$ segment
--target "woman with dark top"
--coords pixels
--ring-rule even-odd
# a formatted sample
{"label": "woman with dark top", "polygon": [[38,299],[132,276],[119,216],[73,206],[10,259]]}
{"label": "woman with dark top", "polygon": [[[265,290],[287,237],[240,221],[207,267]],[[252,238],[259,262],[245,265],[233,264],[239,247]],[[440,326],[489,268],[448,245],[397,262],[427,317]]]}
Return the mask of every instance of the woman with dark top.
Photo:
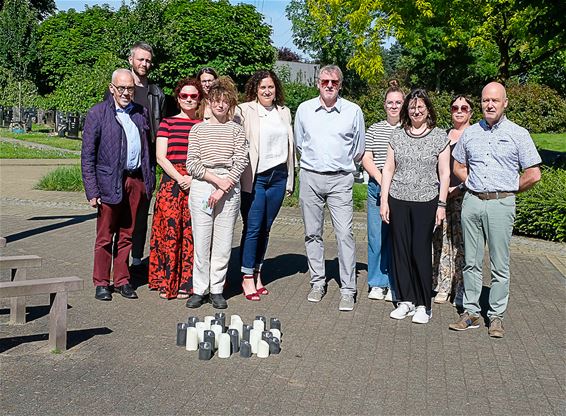
{"label": "woman with dark top", "polygon": [[386,113],[386,119],[370,126],[366,133],[366,147],[362,162],[363,167],[370,177],[368,185],[367,204],[368,259],[368,284],[369,288],[368,299],[393,301],[392,287],[390,276],[391,250],[391,240],[389,234],[389,225],[381,220],[380,213],[380,198],[382,178],[382,171],[386,158],[388,144],[392,133],[399,124],[401,107],[403,103],[404,93],[399,87],[397,81],[393,80],[385,93],[384,106]]}
{"label": "woman with dark top", "polygon": [[250,162],[243,174],[241,180],[242,199],[241,210],[243,225],[241,244],[241,270],[243,274],[242,288],[246,299],[254,301],[260,300],[259,295],[268,295],[268,291],[264,286],[261,279],[261,270],[268,243],[270,229],[280,209],[286,192],[292,194],[294,179],[294,153],[293,130],[291,124],[291,116],[289,108],[284,106],[284,97],[281,82],[272,71],[262,70],[257,72],[251,77],[246,86],[246,97],[248,101],[239,106],[239,116],[250,144],[249,155]]}
{"label": "woman with dark top", "polygon": [[[461,213],[463,197],[463,183],[453,174],[453,166],[454,160],[451,156],[450,163],[450,181],[447,199],[446,218],[443,222],[442,227],[438,227],[434,234],[433,241],[434,252],[433,263],[433,275],[434,289],[437,293],[434,299],[434,303],[445,303],[452,294],[455,305],[461,305],[463,293],[463,278],[462,273],[464,265],[464,251],[461,221]],[[454,149],[464,130],[470,126],[470,121],[473,113],[471,100],[460,94],[451,101],[451,112],[453,127],[448,132],[448,137],[450,141],[450,154]]]}
{"label": "woman with dark top", "polygon": [[218,77],[217,72],[212,68],[208,67],[204,67],[197,73],[196,78],[200,82],[202,89],[204,93],[203,100],[203,116],[204,120],[210,119],[212,115],[209,104],[208,99],[208,95],[210,88],[212,84]]}
{"label": "woman with dark top", "polygon": [[194,177],[189,198],[189,205],[192,213],[194,242],[193,294],[185,306],[198,309],[206,300],[206,293],[210,292],[210,300],[214,308],[223,309],[227,307],[227,303],[223,296],[224,287],[232,246],[232,239],[240,205],[240,178],[248,163],[248,144],[243,127],[232,121],[237,101],[237,89],[229,77],[221,77],[212,84],[209,93],[209,101],[212,114],[210,120],[199,124],[191,130],[187,158],[187,170]]}
{"label": "woman with dark top", "polygon": [[395,283],[397,307],[389,316],[394,319],[402,319],[411,315],[414,323],[427,324],[431,316],[432,278],[432,238],[434,226],[440,225],[445,216],[445,212],[450,173],[450,151],[446,132],[436,127],[436,114],[429,98],[424,90],[416,89],[406,96],[400,113],[401,127],[395,130],[391,137],[382,176],[382,188],[380,213],[383,221],[390,224],[393,250],[392,273]]}
{"label": "woman with dark top", "polygon": [[203,92],[197,79],[186,79],[180,80],[173,94],[181,113],[173,117],[162,119],[157,133],[156,150],[157,162],[164,171],[155,204],[150,245],[149,270],[149,289],[159,289],[159,296],[164,299],[186,299],[191,292],[192,284],[193,254],[193,242],[191,216],[188,204],[188,197],[192,179],[186,169],[186,160],[189,133],[192,127],[201,121],[198,114]]}

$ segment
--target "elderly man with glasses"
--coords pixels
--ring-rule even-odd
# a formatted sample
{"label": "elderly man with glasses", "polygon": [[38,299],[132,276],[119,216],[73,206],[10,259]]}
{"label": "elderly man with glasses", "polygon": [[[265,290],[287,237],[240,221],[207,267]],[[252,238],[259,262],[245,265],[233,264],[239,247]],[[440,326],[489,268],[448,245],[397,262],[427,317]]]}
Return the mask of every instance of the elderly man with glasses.
{"label": "elderly man with glasses", "polygon": [[96,105],[89,110],[85,121],[81,159],[82,174],[87,199],[90,205],[97,210],[96,238],[94,250],[94,261],[93,280],[96,288],[95,299],[107,301],[111,299],[110,278],[112,268],[114,289],[126,298],[134,299],[138,296],[130,284],[128,259],[132,243],[132,234],[140,202],[148,199],[152,193],[155,182],[155,169],[150,160],[150,128],[147,109],[133,102],[135,89],[134,78],[128,69],[117,69],[113,74],[109,88],[110,94],[105,101]]}
{"label": "elderly man with glasses", "polygon": [[354,298],[356,294],[356,270],[355,243],[353,233],[353,190],[355,163],[360,161],[364,153],[365,139],[365,128],[363,114],[359,106],[339,96],[343,78],[341,69],[333,64],[319,69],[318,80],[319,96],[302,103],[297,110],[294,128],[295,144],[300,157],[300,204],[304,222],[306,251],[311,279],[311,290],[306,298],[311,302],[320,302],[326,292],[323,234],[324,222],[324,204],[329,208],[337,242],[341,285],[339,311],[351,311],[354,307]]}

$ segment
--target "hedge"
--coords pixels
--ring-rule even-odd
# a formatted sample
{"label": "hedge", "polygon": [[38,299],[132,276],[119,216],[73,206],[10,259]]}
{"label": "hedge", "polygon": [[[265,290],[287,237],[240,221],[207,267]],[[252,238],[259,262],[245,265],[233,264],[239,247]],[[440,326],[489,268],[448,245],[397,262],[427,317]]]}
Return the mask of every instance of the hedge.
{"label": "hedge", "polygon": [[517,198],[515,228],[515,233],[518,234],[540,238],[551,241],[563,242],[566,241],[566,170],[562,169],[547,168],[543,168],[541,181],[528,191],[518,194]]}

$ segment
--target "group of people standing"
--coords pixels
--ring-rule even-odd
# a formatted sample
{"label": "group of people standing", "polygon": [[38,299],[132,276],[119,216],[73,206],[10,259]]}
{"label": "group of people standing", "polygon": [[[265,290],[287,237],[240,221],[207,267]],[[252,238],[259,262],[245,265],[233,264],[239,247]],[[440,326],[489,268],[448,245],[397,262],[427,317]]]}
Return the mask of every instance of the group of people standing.
{"label": "group of people standing", "polygon": [[401,319],[411,315],[413,322],[424,324],[431,319],[431,302],[445,303],[451,296],[465,311],[451,329],[461,330],[478,326],[484,239],[488,241],[492,262],[491,319],[490,336],[503,336],[502,318],[507,304],[509,273],[509,243],[514,217],[514,194],[529,188],[540,179],[540,158],[527,132],[506,119],[503,112],[508,103],[502,84],[488,83],[482,94],[483,121],[471,127],[472,103],[469,98],[457,95],[451,104],[453,128],[445,132],[436,126],[436,113],[426,91],[417,88],[406,95],[394,81],[386,92],[384,102],[387,118],[366,130],[361,107],[339,96],[343,80],[340,68],[331,64],[320,69],[317,84],[320,95],[299,105],[293,125],[280,81],[272,71],[257,71],[246,84],[246,102],[238,105],[237,89],[229,77],[219,77],[212,68],[204,68],[195,77],[180,80],[173,93],[179,113],[163,118],[162,91],[146,82],[153,55],[150,45],[140,42],[131,47],[130,69],[115,70],[106,100],[88,111],[83,136],[82,167],[87,199],[98,211],[93,276],[98,300],[111,300],[110,277],[113,272],[114,290],[129,299],[138,297],[129,280],[128,259],[131,249],[134,266],[142,256],[133,248],[136,223],[147,221],[147,210],[154,186],[156,163],[164,169],[156,196],[151,230],[149,264],[149,287],[165,299],[187,299],[186,306],[194,309],[208,301],[219,310],[228,307],[223,294],[238,212],[243,220],[240,254],[243,296],[252,302],[269,293],[261,277],[271,227],[286,195],[294,191],[295,160],[299,160],[299,198],[303,219],[311,288],[306,299],[311,302],[321,302],[326,293],[323,232],[325,205],[330,213],[338,248],[341,311],[353,310],[357,293],[355,243],[353,233],[353,174],[360,162],[370,177],[368,188],[368,298],[392,300],[397,305],[390,318]]}

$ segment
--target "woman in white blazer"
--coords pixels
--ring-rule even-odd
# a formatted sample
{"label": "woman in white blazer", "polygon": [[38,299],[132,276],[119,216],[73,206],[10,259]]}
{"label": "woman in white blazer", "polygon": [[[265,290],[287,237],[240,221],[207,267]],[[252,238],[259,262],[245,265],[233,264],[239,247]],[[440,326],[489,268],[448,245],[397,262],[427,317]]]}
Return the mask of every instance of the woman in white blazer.
{"label": "woman in white blazer", "polygon": [[248,101],[239,106],[239,116],[249,142],[249,164],[241,178],[241,212],[243,220],[243,232],[241,242],[241,270],[243,274],[242,289],[247,300],[259,301],[261,296],[269,293],[262,283],[261,270],[268,243],[270,229],[279,211],[286,193],[291,195],[294,184],[294,163],[295,159],[290,109],[284,106],[284,96],[280,80],[273,71],[261,70],[253,75],[246,84],[246,97]]}

